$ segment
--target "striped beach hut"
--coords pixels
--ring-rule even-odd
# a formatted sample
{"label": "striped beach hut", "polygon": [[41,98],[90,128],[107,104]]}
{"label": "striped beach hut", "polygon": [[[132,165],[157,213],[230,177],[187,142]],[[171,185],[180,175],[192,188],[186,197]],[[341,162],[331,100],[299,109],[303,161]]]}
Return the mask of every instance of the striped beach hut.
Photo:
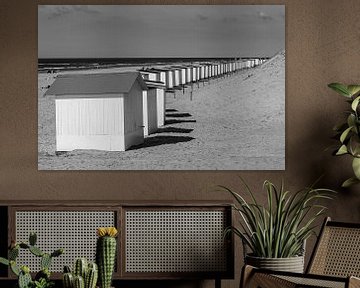
{"label": "striped beach hut", "polygon": [[56,117],[56,151],[71,151],[77,149],[93,149],[111,151],[124,151],[130,147],[144,142],[143,121],[143,91],[147,89],[146,85],[139,72],[127,72],[121,73],[83,74],[59,75],[51,86],[44,95],[55,95]]}

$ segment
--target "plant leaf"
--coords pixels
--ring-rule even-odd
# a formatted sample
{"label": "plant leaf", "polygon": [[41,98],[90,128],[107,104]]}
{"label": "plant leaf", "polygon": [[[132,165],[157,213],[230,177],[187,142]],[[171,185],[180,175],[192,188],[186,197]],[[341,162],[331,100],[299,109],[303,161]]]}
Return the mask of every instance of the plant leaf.
{"label": "plant leaf", "polygon": [[356,178],[360,180],[360,158],[354,157],[352,162],[352,166],[354,173],[356,177]]}
{"label": "plant leaf", "polygon": [[340,139],[341,143],[345,143],[343,142],[347,139],[346,138],[351,130],[352,130],[353,126],[349,127],[341,134]]}
{"label": "plant leaf", "polygon": [[346,85],[339,83],[331,83],[327,85],[329,86],[328,87],[332,89],[339,94],[346,97],[350,98],[351,96],[348,90]]}
{"label": "plant leaf", "polygon": [[352,102],[351,107],[353,111],[356,111],[357,108],[360,100],[360,96],[356,97]]}
{"label": "plant leaf", "polygon": [[348,149],[347,149],[346,145],[342,145],[338,150],[336,153],[336,155],[343,155],[348,153]]}
{"label": "plant leaf", "polygon": [[342,187],[347,188],[353,185],[358,184],[360,183],[360,180],[355,177],[351,177],[353,178],[350,178],[343,182]]}
{"label": "plant leaf", "polygon": [[0,258],[0,263],[5,265],[9,265],[9,260],[5,258],[1,257]]}
{"label": "plant leaf", "polygon": [[347,87],[348,93],[349,91],[350,96],[353,96],[359,93],[360,91],[360,85],[348,85]]}

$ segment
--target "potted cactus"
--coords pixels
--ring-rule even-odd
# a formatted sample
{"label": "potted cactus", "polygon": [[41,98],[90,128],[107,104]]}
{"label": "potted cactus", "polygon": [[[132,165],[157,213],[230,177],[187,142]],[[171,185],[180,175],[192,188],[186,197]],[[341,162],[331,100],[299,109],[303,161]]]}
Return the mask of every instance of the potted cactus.
{"label": "potted cactus", "polygon": [[116,256],[116,245],[117,247],[116,237],[118,233],[117,229],[114,227],[101,227],[97,229],[97,236],[98,236],[96,248],[96,261],[98,266],[99,272],[99,288],[111,288],[112,277],[114,269],[115,262]]}
{"label": "potted cactus", "polygon": [[[47,253],[43,252],[40,248],[36,246],[37,238],[36,233],[30,233],[29,239],[29,243],[19,242],[20,243],[12,242],[8,252],[8,259],[0,257],[0,263],[5,265],[10,266],[11,271],[18,277],[18,288],[48,288],[53,286],[54,284],[50,279],[51,274],[49,269],[53,258],[59,256],[63,254],[63,249],[58,249],[51,253]],[[27,250],[34,255],[40,258],[40,263],[41,269],[35,276],[34,281],[32,278],[30,273],[30,269],[27,265],[19,266],[16,262],[20,249],[23,249]]]}
{"label": "potted cactus", "polygon": [[97,264],[92,262],[88,262],[86,258],[79,258],[75,260],[73,272],[72,273],[70,267],[66,266],[64,267],[63,280],[63,288],[95,288],[97,283],[98,275],[98,269]]}

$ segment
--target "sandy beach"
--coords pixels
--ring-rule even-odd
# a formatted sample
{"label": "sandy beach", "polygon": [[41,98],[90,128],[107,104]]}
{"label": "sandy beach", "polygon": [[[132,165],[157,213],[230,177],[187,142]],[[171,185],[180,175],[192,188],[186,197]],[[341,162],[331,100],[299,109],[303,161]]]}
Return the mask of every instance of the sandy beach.
{"label": "sandy beach", "polygon": [[[63,153],[55,153],[55,102],[53,97],[44,96],[48,86],[54,81],[55,74],[39,73],[38,82],[38,145],[38,169],[43,170],[281,170],[285,168],[285,54],[284,51],[258,67],[239,71],[229,76],[211,80],[207,83],[194,84],[191,100],[191,87],[186,88],[184,95],[180,90],[175,93],[166,93],[166,125],[160,128],[158,132],[147,137],[144,144],[123,152],[111,152],[92,150],[79,150]],[[113,68],[109,69],[97,69],[92,72],[115,72],[124,71],[124,68]],[[140,67],[126,67],[126,71],[135,70]],[[74,71],[70,73],[85,73]]]}

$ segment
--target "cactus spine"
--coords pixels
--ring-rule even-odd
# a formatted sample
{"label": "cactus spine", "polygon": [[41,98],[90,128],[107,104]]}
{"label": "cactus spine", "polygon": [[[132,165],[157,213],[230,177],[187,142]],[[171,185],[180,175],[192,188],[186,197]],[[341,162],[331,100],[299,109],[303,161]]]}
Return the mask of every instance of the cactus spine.
{"label": "cactus spine", "polygon": [[97,233],[99,237],[97,240],[96,255],[96,259],[99,271],[99,283],[100,288],[110,288],[111,286],[112,276],[114,269],[116,254],[116,238],[117,232],[116,228],[112,227],[108,227],[106,228],[98,228]]}

